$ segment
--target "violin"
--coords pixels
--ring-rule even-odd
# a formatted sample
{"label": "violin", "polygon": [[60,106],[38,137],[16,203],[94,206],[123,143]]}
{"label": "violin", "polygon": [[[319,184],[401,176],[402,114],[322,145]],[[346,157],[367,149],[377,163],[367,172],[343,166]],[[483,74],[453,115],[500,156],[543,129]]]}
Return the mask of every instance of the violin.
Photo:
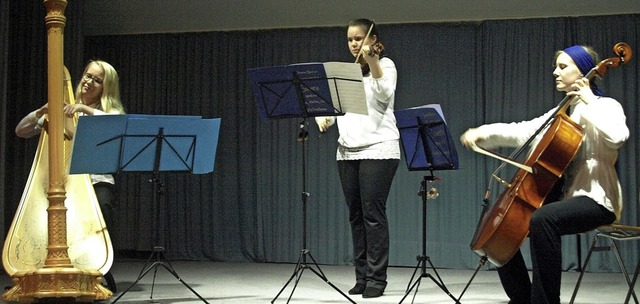
{"label": "violin", "polygon": [[[361,46],[361,50],[356,58],[355,62],[360,64],[363,76],[367,75],[371,71],[368,64],[362,55],[363,54],[362,49],[362,45]],[[369,52],[366,54],[369,56],[380,55],[384,51],[384,47],[382,43],[378,41],[370,46]],[[365,37],[362,41],[362,44],[368,39],[373,28],[374,24],[372,23]]]}
{"label": "violin", "polygon": [[[384,47],[382,43],[381,42],[377,42],[370,46],[370,50],[367,55],[371,56],[378,55],[378,56],[384,51]],[[360,64],[363,76],[367,75],[370,71],[369,65],[366,61],[362,55],[361,57],[361,52],[358,57],[358,63]]]}

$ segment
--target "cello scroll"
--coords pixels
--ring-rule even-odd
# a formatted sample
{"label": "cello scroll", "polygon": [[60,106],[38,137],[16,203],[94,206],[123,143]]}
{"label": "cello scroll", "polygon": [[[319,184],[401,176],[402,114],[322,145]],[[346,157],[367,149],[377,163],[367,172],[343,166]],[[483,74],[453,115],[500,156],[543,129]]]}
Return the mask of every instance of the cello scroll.
{"label": "cello scroll", "polygon": [[613,57],[603,60],[594,67],[593,71],[598,78],[603,78],[608,70],[612,68],[616,68],[630,61],[633,53],[629,45],[623,42],[620,42],[614,45],[613,50],[617,57]]}

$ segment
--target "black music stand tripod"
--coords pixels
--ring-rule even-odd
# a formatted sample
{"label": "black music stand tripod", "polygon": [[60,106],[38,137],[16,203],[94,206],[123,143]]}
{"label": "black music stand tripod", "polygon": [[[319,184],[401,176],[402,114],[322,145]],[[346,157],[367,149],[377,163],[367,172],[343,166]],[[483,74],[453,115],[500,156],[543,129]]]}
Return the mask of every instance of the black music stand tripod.
{"label": "black music stand tripod", "polygon": [[[311,271],[350,302],[356,304],[352,299],[332,283],[328,279],[322,271],[307,246],[307,202],[309,195],[306,188],[307,181],[306,166],[306,143],[308,139],[307,124],[307,118],[317,116],[333,116],[344,115],[339,101],[336,108],[330,93],[330,86],[338,92],[337,79],[327,78],[323,67],[316,64],[302,64],[290,66],[263,68],[250,71],[252,77],[258,108],[264,118],[303,118],[299,125],[300,129],[296,140],[301,143],[302,151],[302,191],[301,195],[302,207],[302,248],[293,273],[270,303],[274,303],[292,281],[294,283],[287,301],[289,303],[305,270]],[[339,81],[352,81],[344,78]]]}
{"label": "black music stand tripod", "polygon": [[[412,300],[412,304],[420,286],[422,278],[429,278],[443,291],[457,303],[460,303],[451,293],[447,288],[431,261],[430,257],[426,255],[426,236],[427,200],[430,199],[435,199],[438,194],[436,189],[429,187],[430,183],[437,181],[439,178],[433,175],[433,171],[430,171],[430,175],[425,175],[421,183],[421,187],[418,194],[422,197],[422,253],[416,257],[418,263],[415,268],[408,285],[405,294],[399,303],[402,303],[415,287],[415,292]],[[431,268],[436,277],[427,271],[427,267]],[[420,270],[420,274],[416,277],[418,270]]]}
{"label": "black music stand tripod", "polygon": [[[81,116],[79,120],[73,150],[73,161],[70,168],[70,174],[99,174],[129,172],[153,172],[153,178],[149,181],[153,183],[152,202],[156,212],[156,225],[160,222],[160,210],[159,197],[162,193],[163,185],[159,178],[159,171],[184,172],[196,174],[205,174],[213,171],[220,126],[220,118],[204,119],[199,116],[153,115],[129,114],[127,115],[111,115]],[[156,245],[136,280],[111,303],[115,303],[121,298],[149,272],[154,269],[154,274],[150,297],[152,301],[158,267],[163,267],[205,303],[209,303],[184,281],[180,277],[164,255],[164,247]],[[155,241],[159,244],[160,232],[156,228]]]}
{"label": "black music stand tripod", "polygon": [[[300,131],[296,139],[302,144],[302,163],[303,189],[301,194],[302,202],[302,217],[303,221],[302,230],[303,239],[302,244],[302,249],[294,270],[291,276],[270,303],[274,303],[291,282],[296,278],[291,292],[287,300],[287,304],[290,301],[303,274],[306,269],[310,270],[326,283],[352,303],[357,304],[342,291],[332,283],[331,283],[323,272],[307,247],[307,201],[309,194],[306,190],[306,142],[308,138],[308,133],[306,130],[307,123],[306,118],[300,123]],[[313,263],[309,265],[307,258]]]}
{"label": "black music stand tripod", "polygon": [[[417,257],[417,264],[407,287],[405,294],[399,303],[403,302],[410,293],[415,289],[412,304],[416,297],[422,278],[429,278],[456,303],[460,303],[450,292],[443,281],[426,253],[427,207],[427,199],[434,199],[439,195],[436,188],[429,185],[440,179],[433,174],[433,170],[453,170],[458,169],[458,160],[453,141],[448,131],[439,105],[428,105],[421,107],[399,110],[395,112],[408,168],[412,171],[419,170],[428,170],[430,175],[424,175],[419,193],[422,199],[422,252]],[[427,268],[431,269],[434,275],[428,272]]]}
{"label": "black music stand tripod", "polygon": [[[160,165],[162,154],[163,146],[166,145],[176,154],[178,154],[175,147],[166,139],[173,137],[193,138],[193,144],[195,145],[195,136],[187,135],[164,135],[164,127],[159,127],[157,135],[124,135],[127,137],[148,138],[152,137],[150,141],[132,158],[130,162],[134,160],[155,143],[155,150],[153,164],[153,178],[149,181],[153,183],[153,202],[156,208],[156,223],[159,223],[159,198],[162,194],[163,183],[159,180]],[[153,247],[153,251],[145,263],[136,280],[115,299],[112,303],[116,303],[121,298],[135,285],[153,269],[153,277],[150,298],[153,302],[153,296],[158,267],[163,267],[202,301],[207,304],[208,302],[180,277],[171,264],[166,258],[164,254],[164,246],[157,245]],[[179,156],[178,157],[189,169],[189,164]],[[156,243],[158,245],[159,233],[156,229]],[[187,172],[192,170],[186,170]]]}

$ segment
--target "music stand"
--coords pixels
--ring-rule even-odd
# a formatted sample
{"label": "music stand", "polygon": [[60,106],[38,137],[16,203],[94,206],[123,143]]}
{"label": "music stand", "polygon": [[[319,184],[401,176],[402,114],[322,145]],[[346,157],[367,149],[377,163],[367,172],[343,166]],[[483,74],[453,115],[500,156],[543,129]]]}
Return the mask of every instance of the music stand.
{"label": "music stand", "polygon": [[[352,303],[356,303],[332,283],[328,279],[320,268],[307,246],[307,201],[309,194],[306,189],[306,143],[308,136],[306,129],[308,117],[344,115],[345,110],[367,114],[366,104],[362,104],[365,99],[360,66],[356,64],[332,62],[330,63],[311,63],[253,69],[249,70],[255,96],[259,111],[263,119],[294,118],[301,118],[300,129],[297,139],[302,144],[302,236],[302,249],[293,273],[271,302],[275,302],[295,277],[295,283],[286,303],[290,301],[301,278],[304,270],[308,269]],[[308,263],[307,258],[311,259],[312,265]]]}
{"label": "music stand", "polygon": [[[404,154],[409,171],[428,170],[430,175],[425,175],[422,181],[419,194],[422,198],[422,254],[417,256],[418,263],[415,268],[406,290],[405,294],[399,303],[403,301],[415,287],[413,299],[414,301],[422,278],[429,278],[443,291],[457,303],[460,303],[450,292],[432,264],[429,256],[426,255],[426,231],[427,199],[438,197],[436,188],[428,189],[427,184],[440,179],[432,173],[436,170],[455,170],[459,168],[457,153],[454,144],[447,127],[440,105],[435,104],[395,111],[398,128],[400,132]],[[434,273],[435,277],[427,271],[427,262]],[[416,278],[417,271],[420,270],[420,275]]]}
{"label": "music stand", "polygon": [[[159,202],[158,197],[161,193],[162,184],[159,178],[160,171],[179,172],[188,172],[196,174],[208,173],[213,171],[221,119],[203,119],[198,116],[133,115],[103,115],[99,116],[80,116],[75,136],[70,173],[88,173],[101,174],[125,172],[153,172],[153,202],[156,207],[156,224],[159,223]],[[150,298],[152,300],[158,266],[162,266],[201,300],[205,303],[209,303],[180,277],[164,255],[164,246],[159,245],[154,247],[153,252],[145,264],[136,280],[111,303],[115,303],[153,269],[154,273]],[[159,233],[156,229],[156,244],[159,244]],[[153,263],[149,264],[153,258]]]}

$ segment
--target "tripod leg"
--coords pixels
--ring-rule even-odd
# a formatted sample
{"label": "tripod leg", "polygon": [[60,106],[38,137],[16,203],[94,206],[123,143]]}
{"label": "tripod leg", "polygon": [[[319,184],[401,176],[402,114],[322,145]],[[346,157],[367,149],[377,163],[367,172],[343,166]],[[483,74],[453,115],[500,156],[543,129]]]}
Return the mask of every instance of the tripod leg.
{"label": "tripod leg", "polygon": [[138,276],[138,278],[141,278],[143,276],[143,272],[147,269],[147,266],[154,263],[154,262],[150,261],[155,257],[155,261],[158,261],[159,259],[157,255],[159,251],[164,249],[164,248],[159,246],[155,246],[153,251],[147,259],[140,272]]}
{"label": "tripod leg", "polygon": [[[156,261],[153,263],[156,265],[161,264],[164,259],[165,261],[164,252],[164,247],[160,246],[155,246],[154,249],[154,253],[156,257]],[[153,298],[154,288],[157,275],[157,267],[155,267],[154,270],[151,288],[150,297],[151,301]]]}
{"label": "tripod leg", "polygon": [[145,269],[144,268],[138,277],[138,278],[113,301],[112,304],[115,303],[122,297],[134,286],[145,276],[153,269],[156,269],[159,263],[158,262],[154,262],[153,264]]}
{"label": "tripod leg", "polygon": [[420,270],[421,262],[419,258],[418,261],[419,259],[417,266],[416,266],[408,284],[406,290],[406,292],[409,292],[411,288],[412,283],[418,270],[419,268]]}
{"label": "tripod leg", "polygon": [[[418,256],[419,262],[415,269],[411,280],[415,277],[415,275],[418,269],[421,269],[421,273],[412,286],[410,281],[409,285],[410,285],[406,291],[404,296],[399,303],[402,303],[404,300],[414,288],[416,288],[414,294],[413,299],[415,300],[422,277],[428,277],[444,292],[452,299],[457,303],[460,303],[458,299],[457,299],[452,295],[439,275],[437,271],[431,262],[429,256]],[[433,271],[435,273],[435,277],[429,273],[426,272],[426,267],[428,261],[430,267]]]}
{"label": "tripod leg", "polygon": [[171,265],[167,262],[160,262],[161,267],[162,266],[170,273],[179,281],[201,300],[205,303],[209,303],[198,293],[180,277],[175,271]]}
{"label": "tripod leg", "polygon": [[421,280],[422,276],[421,275],[417,282],[416,280],[415,287],[415,289],[413,294],[412,303],[414,303],[419,290],[419,288],[421,284]]}
{"label": "tripod leg", "polygon": [[454,303],[459,303],[459,300],[454,297],[448,289],[445,284],[441,277],[439,275],[436,269],[431,262],[429,257],[426,257],[426,262],[428,262],[436,277],[435,277],[430,274],[425,274],[430,277],[433,282],[452,299],[456,302]]}
{"label": "tripod leg", "polygon": [[[291,281],[296,277],[301,270],[302,261],[303,259],[303,255],[305,254],[305,250],[303,250],[296,264],[294,271],[288,280],[281,289],[276,296],[272,299],[271,303],[274,303],[275,301],[281,294],[286,288]],[[300,278],[296,279],[296,285],[299,280],[299,279]]]}
{"label": "tripod leg", "polygon": [[302,265],[298,270],[296,277],[296,279],[291,292],[287,300],[287,303],[289,303],[299,283],[300,279],[301,279],[305,269],[306,269],[306,265]]}
{"label": "tripod leg", "polygon": [[438,273],[436,269],[431,262],[429,257],[426,257],[426,261],[428,262],[430,266],[437,278],[438,279],[437,282],[434,280],[436,279],[432,277],[432,280],[437,283],[441,288],[444,291],[451,296],[450,292],[449,291],[446,287],[443,280],[441,278]]}
{"label": "tripod leg", "polygon": [[[153,269],[157,271],[158,255],[159,250],[163,250],[164,247],[156,246],[151,254],[147,259],[135,281],[116,298],[112,303],[115,303],[122,297],[135,285],[151,270]],[[155,257],[157,261],[151,262],[151,261]],[[155,277],[155,273],[154,276]]]}
{"label": "tripod leg", "polygon": [[[426,275],[443,291],[453,300],[456,302],[454,303],[460,303],[459,300],[454,297],[450,292],[442,281],[439,282],[438,280],[431,275],[429,274]],[[439,277],[438,278],[439,280]]]}
{"label": "tripod leg", "polygon": [[[357,304],[351,299],[343,292],[332,283],[328,279],[322,271],[318,265],[316,261],[311,255],[309,251],[305,249],[302,252],[297,263],[296,268],[294,272],[289,279],[278,293],[270,303],[274,303],[279,296],[293,279],[296,278],[295,283],[287,301],[288,304],[292,297],[305,269],[309,269],[326,283],[348,300],[352,303]],[[307,255],[309,257],[315,266],[315,268],[307,265],[306,260]]]}
{"label": "tripod leg", "polygon": [[414,288],[416,288],[413,299],[415,300],[415,297],[417,293],[421,280],[422,276],[418,276],[418,277],[415,282],[414,281],[412,285],[410,281],[410,288],[409,286],[405,293],[405,294],[400,301],[399,304],[403,302],[408,295],[409,295]]}
{"label": "tripod leg", "polygon": [[[153,269],[154,273],[151,292],[150,299],[153,300],[153,296],[155,281],[157,274],[157,270],[158,266],[162,266],[201,300],[205,303],[209,303],[180,277],[168,261],[161,261],[165,259],[163,254],[157,253],[157,259],[152,265],[148,267],[143,269],[137,279],[110,304],[114,304],[115,303],[145,276]],[[148,263],[145,263],[146,266]]]}
{"label": "tripod leg", "polygon": [[[151,301],[153,298],[154,289],[155,285],[155,281],[157,276],[157,267],[154,267],[153,277],[152,282],[150,296]],[[161,262],[155,262],[158,263],[153,265],[156,265],[161,264]]]}
{"label": "tripod leg", "polygon": [[315,266],[315,269],[310,267],[309,269],[335,290],[337,291],[344,297],[352,303],[355,304],[357,303],[355,302],[342,291],[338,288],[332,283],[331,283],[322,271],[316,261],[311,255],[309,252],[308,255],[313,262]]}

